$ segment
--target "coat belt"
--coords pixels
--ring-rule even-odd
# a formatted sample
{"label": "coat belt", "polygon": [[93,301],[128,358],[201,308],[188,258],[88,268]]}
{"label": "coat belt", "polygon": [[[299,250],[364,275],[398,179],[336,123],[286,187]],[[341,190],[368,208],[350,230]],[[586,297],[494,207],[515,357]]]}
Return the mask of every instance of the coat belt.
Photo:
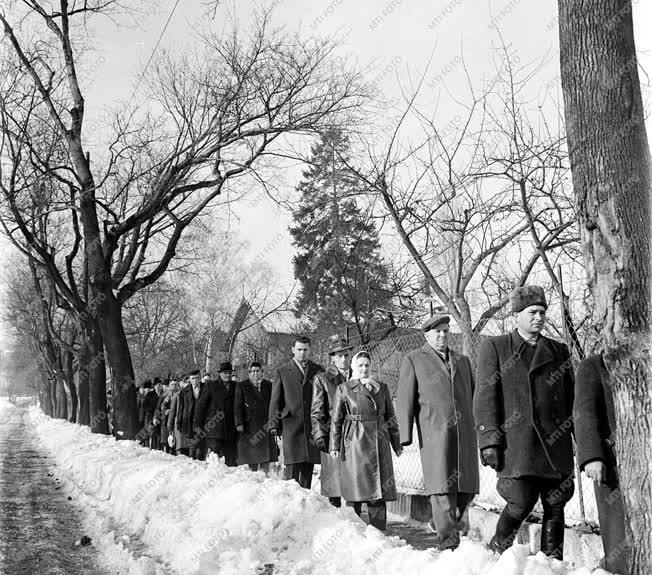
{"label": "coat belt", "polygon": [[348,414],[345,416],[345,420],[354,421],[382,421],[382,416],[370,416],[355,414]]}

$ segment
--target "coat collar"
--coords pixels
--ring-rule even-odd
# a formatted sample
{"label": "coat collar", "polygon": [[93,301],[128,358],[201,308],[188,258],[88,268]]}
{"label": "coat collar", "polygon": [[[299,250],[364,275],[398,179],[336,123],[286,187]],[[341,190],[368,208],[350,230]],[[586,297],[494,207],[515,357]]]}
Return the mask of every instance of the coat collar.
{"label": "coat collar", "polygon": [[433,359],[438,370],[444,373],[453,380],[457,369],[457,364],[459,360],[459,355],[450,348],[448,350],[448,354],[451,372],[449,374],[445,363],[439,355],[430,344],[426,343],[421,349],[421,351]]}
{"label": "coat collar", "polygon": [[347,380],[334,365],[329,365],[325,370],[325,374],[330,381],[334,381],[341,377],[342,382]]}
{"label": "coat collar", "polygon": [[318,369],[316,364],[309,359],[304,373],[302,373],[299,367],[295,361],[292,358],[288,364],[288,368],[298,374],[302,379],[304,384],[308,381],[317,373]]}
{"label": "coat collar", "polygon": [[[542,335],[539,335],[536,345],[534,357],[529,367],[529,371],[530,373],[549,363],[553,362],[559,359],[556,355],[553,346],[548,338]],[[520,354],[523,345],[527,345],[523,340],[517,330],[513,330],[511,334],[512,351],[513,355]]]}
{"label": "coat collar", "polygon": [[350,380],[351,391],[363,394],[373,398],[380,390],[380,386],[375,393],[370,392],[361,382],[359,379]]}

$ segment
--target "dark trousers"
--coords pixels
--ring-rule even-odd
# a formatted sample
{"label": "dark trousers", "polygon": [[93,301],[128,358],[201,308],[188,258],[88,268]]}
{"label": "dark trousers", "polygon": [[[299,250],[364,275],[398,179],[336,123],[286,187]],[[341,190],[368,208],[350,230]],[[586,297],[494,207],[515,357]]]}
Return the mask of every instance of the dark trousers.
{"label": "dark trousers", "polygon": [[207,439],[206,442],[208,452],[214,452],[220,457],[224,457],[225,463],[228,467],[233,467],[237,466],[237,440]]}
{"label": "dark trousers", "polygon": [[369,519],[369,524],[382,531],[386,530],[387,521],[386,516],[386,500],[375,500],[377,501],[357,502],[352,502],[352,505],[356,514],[360,517],[362,510],[362,504],[366,502]]}
{"label": "dark trousers", "polygon": [[522,523],[532,511],[538,499],[541,499],[543,510],[541,538],[541,550],[544,554],[563,560],[564,526],[564,507],[571,498],[574,492],[574,479],[570,476],[559,479],[528,476],[514,478],[499,478],[497,486],[498,492],[507,502],[497,525],[495,534],[490,543],[490,547],[501,552],[511,545]]}
{"label": "dark trousers", "polygon": [[604,569],[614,573],[627,573],[627,561],[629,553],[625,530],[625,519],[622,496],[616,476],[609,486],[599,485],[595,482],[594,488],[600,526],[600,530],[605,556]]}
{"label": "dark trousers", "polygon": [[262,471],[267,474],[269,474],[270,467],[271,463],[269,462],[265,462],[267,463],[253,464],[248,464],[249,469],[252,471]]}
{"label": "dark trousers", "polygon": [[189,451],[189,457],[197,460],[204,461],[206,457],[206,444],[205,439],[198,440],[194,439],[189,440],[190,444]]}
{"label": "dark trousers", "polygon": [[340,508],[341,506],[341,497],[330,497],[328,498],[331,505],[337,508]]}
{"label": "dark trousers", "polygon": [[438,546],[443,549],[452,548],[456,548],[459,544],[460,521],[466,509],[474,497],[474,494],[462,492],[450,492],[452,493],[431,494],[430,499],[433,522],[435,528],[439,539]]}
{"label": "dark trousers", "polygon": [[523,521],[527,518],[540,498],[543,508],[543,522],[550,521],[564,521],[564,508],[567,502],[572,498],[574,491],[574,480],[571,476],[560,479],[535,477],[531,476],[523,476],[515,478],[499,478],[497,484],[497,491],[507,502],[505,510],[512,518]]}
{"label": "dark trousers", "polygon": [[302,487],[309,489],[311,488],[314,463],[304,462],[287,464],[284,471],[284,480],[295,480]]}

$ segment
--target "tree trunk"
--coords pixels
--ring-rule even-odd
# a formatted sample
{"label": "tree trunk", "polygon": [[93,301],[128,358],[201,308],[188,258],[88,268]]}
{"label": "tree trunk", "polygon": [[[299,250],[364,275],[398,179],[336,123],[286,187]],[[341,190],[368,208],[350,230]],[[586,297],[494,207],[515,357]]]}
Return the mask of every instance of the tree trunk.
{"label": "tree trunk", "polygon": [[55,417],[61,419],[67,420],[67,414],[68,412],[67,407],[68,401],[68,397],[65,391],[65,385],[62,377],[55,375],[54,380],[56,388],[56,400]]}
{"label": "tree trunk", "polygon": [[588,3],[559,0],[561,74],[572,174],[588,277],[595,302],[595,316],[600,328],[606,362],[612,378],[617,425],[616,442],[621,488],[624,498],[630,548],[629,575],[647,575],[652,572],[652,494],[649,460],[652,450],[652,396],[650,388],[649,323],[650,267],[649,258],[650,219],[649,206],[651,191],[650,162],[636,57],[630,2],[612,0]]}
{"label": "tree trunk", "polygon": [[90,426],[93,433],[109,434],[108,421],[108,416],[106,396],[106,366],[104,356],[104,348],[103,341],[98,322],[93,319],[88,319],[85,332],[88,338],[90,355],[90,361],[88,365],[89,400],[90,414]]}
{"label": "tree trunk", "polygon": [[82,329],[80,329],[80,344],[77,353],[77,372],[76,376],[77,382],[77,389],[79,404],[78,418],[77,422],[82,425],[90,426],[89,384],[89,371],[88,367],[90,363],[91,356],[86,338]]}
{"label": "tree trunk", "polygon": [[138,431],[138,417],[136,401],[136,392],[133,367],[122,318],[122,307],[110,289],[107,294],[102,294],[104,300],[98,314],[98,321],[104,346],[111,369],[113,412],[115,434],[118,439],[134,439]]}
{"label": "tree trunk", "polygon": [[70,397],[70,407],[69,411],[70,415],[69,421],[77,424],[78,404],[78,397],[75,385],[73,365],[73,353],[69,350],[65,350],[63,353],[62,366],[68,393]]}

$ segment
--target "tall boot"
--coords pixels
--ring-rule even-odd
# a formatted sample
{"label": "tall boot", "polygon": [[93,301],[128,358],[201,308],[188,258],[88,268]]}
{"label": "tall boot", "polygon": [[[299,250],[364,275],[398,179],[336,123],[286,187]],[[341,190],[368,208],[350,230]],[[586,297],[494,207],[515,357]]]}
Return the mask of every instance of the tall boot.
{"label": "tall boot", "polygon": [[512,517],[505,508],[502,512],[496,527],[496,531],[489,544],[489,549],[500,554],[501,554],[511,546],[523,521],[522,519],[517,519]]}
{"label": "tall boot", "polygon": [[544,519],[542,523],[541,540],[541,551],[546,555],[563,561],[563,552],[564,532],[565,528],[564,521],[554,520],[548,520]]}

